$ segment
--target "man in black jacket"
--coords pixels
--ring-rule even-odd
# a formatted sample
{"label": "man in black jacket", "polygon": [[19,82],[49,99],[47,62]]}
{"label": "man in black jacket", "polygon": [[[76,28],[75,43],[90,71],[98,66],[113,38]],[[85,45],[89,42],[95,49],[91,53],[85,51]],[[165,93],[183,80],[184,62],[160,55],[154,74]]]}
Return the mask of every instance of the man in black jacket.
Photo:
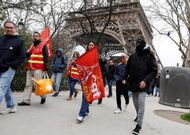
{"label": "man in black jacket", "polygon": [[140,131],[142,127],[142,125],[144,114],[145,105],[146,91],[149,87],[150,82],[154,79],[157,74],[157,67],[156,60],[152,52],[151,52],[149,47],[147,47],[146,42],[142,39],[138,39],[136,42],[136,48],[135,53],[130,56],[128,62],[126,69],[126,79],[129,86],[129,89],[132,93],[133,100],[137,115],[136,119],[134,121],[138,122],[137,123],[137,124],[134,130],[133,129],[133,134],[138,134]]}
{"label": "man in black jacket", "polygon": [[108,98],[111,97],[112,97],[112,85],[114,81],[115,67],[116,69],[116,67],[112,59],[110,59],[109,62],[109,64],[106,68],[106,77],[108,85],[109,92],[107,96]]}
{"label": "man in black jacket", "polygon": [[26,54],[26,50],[25,47],[24,42],[20,36],[18,35],[16,35],[16,25],[11,21],[7,21],[4,23],[4,27],[5,35],[4,35],[0,37],[0,104],[3,99],[4,96],[5,98],[7,109],[5,112],[6,113],[15,113],[16,111],[15,105],[13,101],[12,93],[11,92],[10,85],[15,74],[15,72],[18,66],[23,62],[24,62]]}

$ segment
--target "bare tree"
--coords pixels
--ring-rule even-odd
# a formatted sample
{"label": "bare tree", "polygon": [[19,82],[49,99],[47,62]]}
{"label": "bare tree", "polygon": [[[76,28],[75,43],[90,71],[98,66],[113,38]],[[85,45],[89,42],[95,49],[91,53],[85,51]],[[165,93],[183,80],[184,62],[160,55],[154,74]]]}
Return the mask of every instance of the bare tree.
{"label": "bare tree", "polygon": [[49,26],[51,30],[51,36],[53,39],[53,43],[55,44],[59,44],[59,33],[60,29],[62,29],[64,25],[65,16],[67,15],[67,12],[71,12],[70,11],[75,9],[76,5],[79,1],[77,0],[69,0],[65,1],[59,0],[47,0],[49,1],[44,0],[40,0],[36,1],[32,0],[2,0],[1,3],[0,9],[0,13],[4,13],[5,14],[1,14],[0,19],[2,20],[6,19],[10,19],[17,23],[22,19],[25,26],[25,30],[28,31],[33,31],[38,29],[40,30],[44,28],[42,27]]}
{"label": "bare tree", "polygon": [[[183,64],[182,66],[186,67],[190,67],[190,1],[188,0],[166,0],[165,2],[157,0],[150,0],[152,3],[152,5],[145,10],[149,10],[147,11],[151,12],[151,16],[153,20],[160,20],[160,19],[166,23],[168,27],[166,27],[163,29],[159,29],[152,23],[153,28],[162,35],[165,35],[169,37],[179,49],[182,55]],[[177,34],[177,38],[172,36],[172,33],[176,33]]]}
{"label": "bare tree", "polygon": [[31,0],[1,0],[0,3],[0,12],[1,16],[0,20],[3,21],[5,19],[10,19],[12,20],[16,23],[18,23],[21,18],[24,22],[25,25],[27,23],[29,14],[31,14],[31,13],[33,10],[38,8],[39,7],[39,3],[35,2]]}

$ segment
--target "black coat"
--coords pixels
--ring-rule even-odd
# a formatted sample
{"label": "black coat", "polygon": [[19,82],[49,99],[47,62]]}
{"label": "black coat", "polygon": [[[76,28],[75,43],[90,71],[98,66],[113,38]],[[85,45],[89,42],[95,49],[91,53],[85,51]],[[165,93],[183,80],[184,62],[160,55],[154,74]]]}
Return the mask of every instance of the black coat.
{"label": "black coat", "polygon": [[107,80],[114,80],[114,76],[116,67],[115,65],[108,65],[106,68],[106,74]]}
{"label": "black coat", "polygon": [[106,60],[103,60],[103,59],[99,57],[99,61],[101,72],[104,85],[105,87],[106,83],[105,79],[106,75],[106,62],[107,64]]}
{"label": "black coat", "polygon": [[13,69],[17,69],[18,66],[25,60],[26,56],[26,51],[23,39],[18,35],[5,35],[1,37],[0,38],[0,72],[5,72],[10,66]]}
{"label": "black coat", "polygon": [[[129,89],[130,91],[135,92],[141,92],[146,91],[147,87],[148,89],[149,87],[150,82],[154,79],[157,74],[157,65],[156,60],[152,52],[149,51],[151,50],[145,50],[144,52],[139,54],[137,53],[132,54],[129,58],[128,63],[126,67],[126,79],[128,83]],[[146,88],[142,89],[139,88],[139,84],[141,81],[145,81],[147,85]]]}

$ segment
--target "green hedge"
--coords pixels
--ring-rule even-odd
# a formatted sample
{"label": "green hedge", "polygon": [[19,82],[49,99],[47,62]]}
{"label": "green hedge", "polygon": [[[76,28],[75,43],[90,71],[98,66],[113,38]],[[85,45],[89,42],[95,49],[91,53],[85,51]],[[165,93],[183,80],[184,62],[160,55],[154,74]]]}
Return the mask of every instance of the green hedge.
{"label": "green hedge", "polygon": [[186,121],[190,122],[190,113],[186,113],[182,115],[181,114],[181,119],[185,120]]}
{"label": "green hedge", "polygon": [[19,92],[24,90],[24,89],[26,82],[26,70],[24,68],[24,64],[25,66],[24,62],[17,70],[12,82],[11,87],[12,91],[19,91]]}

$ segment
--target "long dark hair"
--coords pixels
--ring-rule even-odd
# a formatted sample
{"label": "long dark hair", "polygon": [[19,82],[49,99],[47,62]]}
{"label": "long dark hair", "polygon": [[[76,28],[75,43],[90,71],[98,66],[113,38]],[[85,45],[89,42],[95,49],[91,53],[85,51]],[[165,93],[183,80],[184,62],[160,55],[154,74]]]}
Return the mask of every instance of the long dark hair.
{"label": "long dark hair", "polygon": [[87,50],[85,51],[89,51],[89,47],[90,43],[93,43],[95,47],[96,46],[97,46],[95,42],[94,41],[90,41],[89,43],[88,41]]}

